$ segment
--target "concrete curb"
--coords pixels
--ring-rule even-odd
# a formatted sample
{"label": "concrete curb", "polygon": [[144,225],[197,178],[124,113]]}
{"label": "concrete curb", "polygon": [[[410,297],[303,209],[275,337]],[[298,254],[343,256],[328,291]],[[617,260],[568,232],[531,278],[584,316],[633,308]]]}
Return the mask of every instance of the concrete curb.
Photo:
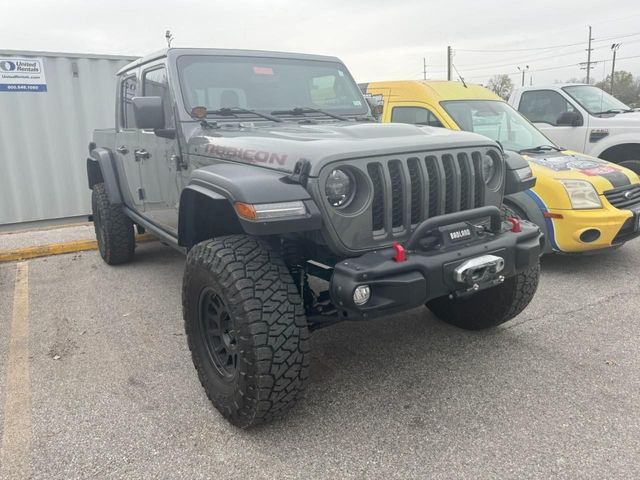
{"label": "concrete curb", "polygon": [[[73,241],[28,247],[4,251],[0,251],[0,263],[7,262],[16,261],[34,258],[91,250],[97,250],[97,240],[79,240]],[[136,242],[144,242],[154,240],[157,238],[149,234],[136,235]]]}

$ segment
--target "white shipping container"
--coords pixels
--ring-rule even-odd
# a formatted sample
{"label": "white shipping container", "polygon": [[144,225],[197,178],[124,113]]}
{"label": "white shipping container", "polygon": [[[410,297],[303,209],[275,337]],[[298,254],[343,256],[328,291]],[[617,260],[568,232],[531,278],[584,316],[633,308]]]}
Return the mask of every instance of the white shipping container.
{"label": "white shipping container", "polygon": [[[113,128],[115,119],[114,107],[117,70],[137,57],[22,51],[0,51],[0,75],[0,96],[0,225],[64,218],[86,215],[90,212],[90,191],[87,184],[86,160],[93,130],[97,128]],[[44,81],[29,73],[39,70],[41,64],[44,71]],[[26,76],[12,74],[21,68],[27,72]],[[46,92],[42,87],[42,81],[46,82]]]}

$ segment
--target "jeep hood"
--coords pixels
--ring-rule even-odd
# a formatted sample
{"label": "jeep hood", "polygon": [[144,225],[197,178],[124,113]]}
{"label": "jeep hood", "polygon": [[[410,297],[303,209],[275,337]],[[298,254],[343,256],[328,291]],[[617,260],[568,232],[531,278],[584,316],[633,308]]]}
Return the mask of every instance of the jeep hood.
{"label": "jeep hood", "polygon": [[638,178],[634,172],[623,167],[598,158],[571,151],[557,152],[531,153],[522,156],[529,162],[536,177],[541,180],[545,178],[559,180],[584,180],[593,184],[599,194],[611,189],[639,182]]}
{"label": "jeep hood", "polygon": [[310,175],[316,176],[323,166],[337,160],[403,153],[478,147],[499,148],[493,141],[474,133],[453,131],[442,128],[422,127],[405,124],[356,123],[352,122],[305,124],[285,122],[265,125],[251,124],[231,124],[215,129],[195,128],[187,141],[188,154],[196,159],[196,163],[206,163],[206,157],[250,164],[286,172],[292,172],[297,162],[304,159],[311,163]]}

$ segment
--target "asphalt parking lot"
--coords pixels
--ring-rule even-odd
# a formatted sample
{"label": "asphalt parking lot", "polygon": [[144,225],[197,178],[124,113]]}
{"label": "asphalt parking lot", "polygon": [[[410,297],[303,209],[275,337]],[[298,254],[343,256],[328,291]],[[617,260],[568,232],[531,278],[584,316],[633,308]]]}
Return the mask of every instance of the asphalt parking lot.
{"label": "asphalt parking lot", "polygon": [[640,478],[640,354],[639,293],[640,241],[603,256],[544,259],[541,284],[535,300],[520,317],[491,332],[465,332],[436,321],[425,309],[365,323],[344,323],[313,334],[312,381],[306,398],[284,421],[243,432],[227,424],[208,401],[198,381],[187,348],[181,319],[180,288],[184,258],[157,242],[140,245],[134,263],[116,268],[105,265],[95,251],[0,264],[0,421],[4,475],[14,472],[40,479],[101,478],[469,478]]}

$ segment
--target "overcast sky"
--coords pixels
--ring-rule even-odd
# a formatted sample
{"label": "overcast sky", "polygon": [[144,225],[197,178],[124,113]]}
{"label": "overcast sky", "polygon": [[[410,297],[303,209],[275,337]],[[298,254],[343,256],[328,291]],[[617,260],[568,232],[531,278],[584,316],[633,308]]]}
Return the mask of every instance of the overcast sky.
{"label": "overcast sky", "polygon": [[626,69],[640,76],[640,4],[639,0],[594,1],[561,1],[557,0],[507,1],[452,0],[448,1],[406,0],[238,0],[156,1],[88,0],[3,0],[0,49],[58,51],[134,55],[142,55],[165,46],[164,33],[169,28],[174,34],[173,46],[263,49],[337,55],[346,63],[358,81],[422,78],[422,58],[427,57],[427,78],[445,79],[446,45],[454,47],[454,63],[465,80],[481,83],[495,73],[509,73],[518,85],[521,80],[516,67],[529,65],[534,85],[584,76],[576,64],[585,61],[589,25],[593,25],[593,59],[600,61],[591,72],[598,81],[611,69],[611,42],[621,42],[616,69]]}

